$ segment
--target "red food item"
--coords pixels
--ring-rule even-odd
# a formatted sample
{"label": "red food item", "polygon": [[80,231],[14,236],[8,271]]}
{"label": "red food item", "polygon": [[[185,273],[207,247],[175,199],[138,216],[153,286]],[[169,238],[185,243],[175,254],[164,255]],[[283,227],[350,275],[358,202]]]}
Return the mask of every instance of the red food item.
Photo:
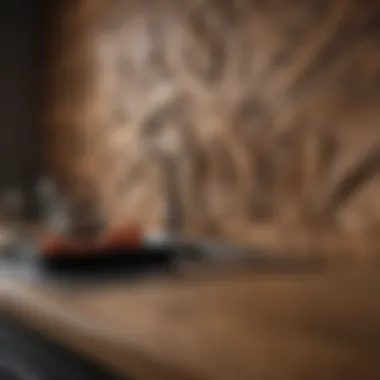
{"label": "red food item", "polygon": [[70,249],[69,246],[70,246],[66,240],[61,237],[56,235],[52,235],[53,236],[45,237],[41,245],[42,254],[45,255],[53,255],[57,253],[62,251],[66,251]]}
{"label": "red food item", "polygon": [[112,227],[102,236],[101,240],[101,244],[108,247],[133,246],[138,246],[141,242],[142,233],[139,227],[135,225],[127,224]]}
{"label": "red food item", "polygon": [[90,253],[98,248],[95,240],[87,239],[81,239],[77,240],[64,237],[58,235],[48,237],[43,240],[41,248],[43,256],[56,256],[61,254],[68,255],[73,255],[77,254]]}
{"label": "red food item", "polygon": [[136,247],[141,243],[141,238],[142,234],[140,228],[134,225],[125,224],[111,228],[98,238],[78,238],[55,235],[48,236],[43,239],[41,246],[42,254],[45,256],[56,256],[62,254],[66,256],[87,254],[98,253],[101,251],[107,252],[107,248],[117,248],[125,246]]}

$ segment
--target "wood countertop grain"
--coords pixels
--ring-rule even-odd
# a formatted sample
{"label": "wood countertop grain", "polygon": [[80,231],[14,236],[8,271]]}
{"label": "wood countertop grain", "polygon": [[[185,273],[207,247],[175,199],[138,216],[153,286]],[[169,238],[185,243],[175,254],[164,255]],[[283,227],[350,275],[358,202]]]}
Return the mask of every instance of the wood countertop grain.
{"label": "wood countertop grain", "polygon": [[18,276],[2,274],[0,304],[2,311],[16,316],[30,326],[52,337],[62,343],[85,353],[119,372],[134,375],[136,379],[161,379],[250,380],[254,379],[287,380],[329,379],[336,380],[373,379],[380,378],[380,304],[379,300],[380,276],[372,270],[359,270],[312,274],[261,274],[246,271],[213,275],[202,273],[173,278],[165,277],[88,287],[62,287],[41,282],[30,282]]}

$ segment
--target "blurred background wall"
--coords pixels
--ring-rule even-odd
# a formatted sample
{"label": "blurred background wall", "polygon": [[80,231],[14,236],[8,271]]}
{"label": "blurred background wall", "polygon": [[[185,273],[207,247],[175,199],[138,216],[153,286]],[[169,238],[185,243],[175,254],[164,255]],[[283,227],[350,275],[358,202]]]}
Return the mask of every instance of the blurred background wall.
{"label": "blurred background wall", "polygon": [[[232,240],[293,247],[316,247],[368,253],[378,251],[380,221],[379,148],[380,140],[378,103],[380,95],[380,6],[374,2],[349,0],[327,1],[291,1],[153,0],[149,1],[125,0],[66,0],[55,4],[49,17],[50,25],[46,30],[50,54],[44,70],[44,110],[41,115],[44,144],[44,161],[65,194],[79,205],[85,203],[88,214],[101,215],[112,223],[127,217],[149,229],[161,226],[165,213],[166,197],[163,161],[171,173],[172,183],[177,183],[184,212],[184,232],[190,236],[218,236]],[[6,103],[31,93],[18,87],[17,93],[2,89],[7,111],[17,106]],[[21,29],[12,54],[20,54],[31,35]],[[34,160],[26,161],[20,157],[11,164],[21,173],[28,171]],[[14,126],[28,123],[26,113],[20,112],[14,119]],[[19,142],[13,150],[28,152],[36,146]],[[19,73],[26,75],[30,67],[24,60],[19,60]],[[5,177],[16,176],[16,171],[7,166]],[[3,127],[1,143],[11,139]],[[21,74],[13,74],[15,83]]]}
{"label": "blurred background wall", "polygon": [[35,218],[39,214],[33,189],[35,181],[41,170],[40,152],[41,148],[41,138],[39,130],[39,113],[41,104],[43,84],[41,80],[42,65],[44,61],[43,54],[45,55],[43,31],[45,18],[44,13],[45,5],[43,1],[14,0],[3,2],[0,14],[0,54],[0,113],[1,117],[0,136],[0,193],[3,201],[2,206],[6,207],[3,203],[9,201],[16,201],[20,194],[16,192],[18,188],[26,195],[20,212],[26,216]]}

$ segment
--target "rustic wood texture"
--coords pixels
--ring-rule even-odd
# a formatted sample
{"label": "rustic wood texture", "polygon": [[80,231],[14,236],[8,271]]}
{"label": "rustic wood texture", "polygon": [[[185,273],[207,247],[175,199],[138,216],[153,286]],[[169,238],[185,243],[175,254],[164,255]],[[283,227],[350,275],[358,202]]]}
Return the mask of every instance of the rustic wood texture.
{"label": "rustic wood texture", "polygon": [[10,279],[2,276],[0,286],[0,307],[2,311],[13,314],[29,325],[91,356],[121,372],[134,375],[136,380],[185,380],[223,380],[240,379],[296,380],[325,379],[343,380],[376,379],[380,377],[380,365],[378,360],[380,353],[380,305],[377,298],[380,285],[378,273],[357,270],[351,273],[335,272],[311,275],[290,275],[274,276],[249,273],[194,274],[175,279],[161,279],[95,288],[61,288],[37,284],[31,285],[14,276]]}
{"label": "rustic wood texture", "polygon": [[88,1],[68,1],[57,15],[56,31],[52,33],[56,48],[50,79],[52,83],[46,122],[49,135],[48,158],[61,187],[73,198],[91,204],[91,210],[103,215],[111,222],[126,217],[139,222],[148,229],[162,224],[165,205],[160,159],[165,156],[174,162],[185,212],[184,232],[189,235],[223,236],[232,240],[299,247],[309,246],[359,252],[361,256],[377,252],[380,246],[379,155],[380,138],[378,102],[380,95],[380,7],[376,2],[352,0],[325,1],[173,0],[134,0]]}

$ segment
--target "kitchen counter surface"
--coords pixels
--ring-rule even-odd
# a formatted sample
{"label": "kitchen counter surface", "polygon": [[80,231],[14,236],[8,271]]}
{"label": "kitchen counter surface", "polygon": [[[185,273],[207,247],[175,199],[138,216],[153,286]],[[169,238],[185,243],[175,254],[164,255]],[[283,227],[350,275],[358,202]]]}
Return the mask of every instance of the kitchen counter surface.
{"label": "kitchen counter surface", "polygon": [[345,379],[380,378],[380,323],[380,304],[379,300],[380,275],[365,269],[347,273],[285,274],[260,274],[242,269],[231,271],[195,271],[179,276],[156,276],[150,278],[91,286],[67,286],[29,279],[19,274],[2,271],[0,304],[2,311],[18,318],[29,326],[66,345],[84,353],[122,373],[131,374],[137,379],[173,379],[242,380],[263,379],[274,380]]}

